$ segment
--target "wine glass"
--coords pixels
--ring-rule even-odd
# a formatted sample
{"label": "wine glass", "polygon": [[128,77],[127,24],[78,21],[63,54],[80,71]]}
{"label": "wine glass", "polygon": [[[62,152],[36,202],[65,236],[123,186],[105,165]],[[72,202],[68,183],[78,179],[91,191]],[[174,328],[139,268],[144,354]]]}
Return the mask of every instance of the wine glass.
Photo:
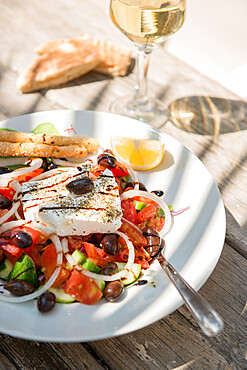
{"label": "wine glass", "polygon": [[110,112],[138,119],[144,122],[157,127],[162,124],[167,120],[166,111],[161,101],[149,99],[147,92],[147,77],[150,54],[155,46],[165,40],[180,29],[184,21],[185,4],[186,0],[110,0],[110,16],[115,26],[129,38],[133,42],[137,49],[137,58],[136,62],[137,74],[137,79],[134,94],[131,100],[129,96],[120,97],[111,103]]}

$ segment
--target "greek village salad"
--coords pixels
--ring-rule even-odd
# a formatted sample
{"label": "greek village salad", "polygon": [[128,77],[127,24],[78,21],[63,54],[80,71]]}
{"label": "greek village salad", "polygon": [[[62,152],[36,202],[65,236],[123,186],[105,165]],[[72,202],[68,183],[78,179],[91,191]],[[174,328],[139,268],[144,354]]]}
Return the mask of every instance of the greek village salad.
{"label": "greek village salad", "polygon": [[[36,299],[39,312],[47,312],[54,308],[55,302],[64,303],[78,302],[88,305],[96,304],[102,298],[112,303],[123,295],[125,287],[135,282],[141,275],[141,271],[148,269],[153,259],[160,250],[160,242],[170,228],[172,211],[166,204],[163,198],[163,192],[157,189],[150,192],[138,180],[132,168],[118,160],[109,148],[98,153],[94,140],[92,150],[83,151],[80,162],[68,157],[67,146],[79,146],[75,143],[54,144],[54,137],[44,136],[41,145],[38,140],[43,134],[39,131],[29,135],[21,132],[22,149],[25,150],[25,140],[33,140],[33,134],[37,136],[37,152],[44,150],[44,155],[37,157],[32,154],[29,159],[27,154],[20,156],[20,147],[17,136],[12,140],[11,134],[6,133],[8,148],[12,147],[9,142],[16,146],[8,157],[0,157],[0,276],[1,282],[0,301],[19,303]],[[62,155],[60,150],[63,145],[66,146]],[[91,157],[85,156],[90,152],[94,153]],[[85,146],[91,143],[88,137]]]}

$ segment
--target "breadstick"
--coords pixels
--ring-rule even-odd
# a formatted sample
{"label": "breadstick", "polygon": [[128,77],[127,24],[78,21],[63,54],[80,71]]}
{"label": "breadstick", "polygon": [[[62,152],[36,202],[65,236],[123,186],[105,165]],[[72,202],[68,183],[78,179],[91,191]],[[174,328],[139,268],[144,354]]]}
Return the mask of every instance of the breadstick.
{"label": "breadstick", "polygon": [[85,147],[80,145],[71,145],[63,146],[51,145],[32,143],[18,143],[4,142],[0,142],[0,156],[7,156],[30,157],[43,157],[66,158],[82,158],[87,155],[87,151]]}
{"label": "breadstick", "polygon": [[28,143],[43,144],[61,146],[75,145],[84,146],[88,153],[93,153],[97,149],[99,144],[97,140],[93,138],[89,138],[73,136],[64,136],[44,134],[36,134],[20,132],[15,132],[11,131],[1,130],[0,133],[0,142],[23,143]]}

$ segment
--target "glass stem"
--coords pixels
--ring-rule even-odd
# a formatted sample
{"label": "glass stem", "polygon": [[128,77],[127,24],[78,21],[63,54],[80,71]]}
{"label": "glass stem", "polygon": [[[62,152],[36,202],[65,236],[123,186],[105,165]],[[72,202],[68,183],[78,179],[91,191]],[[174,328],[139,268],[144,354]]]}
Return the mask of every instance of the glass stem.
{"label": "glass stem", "polygon": [[151,50],[147,49],[142,49],[138,48],[137,53],[136,67],[137,71],[137,79],[135,87],[135,93],[134,98],[137,104],[139,105],[143,105],[147,104],[148,101],[147,90],[148,92],[147,77]]}

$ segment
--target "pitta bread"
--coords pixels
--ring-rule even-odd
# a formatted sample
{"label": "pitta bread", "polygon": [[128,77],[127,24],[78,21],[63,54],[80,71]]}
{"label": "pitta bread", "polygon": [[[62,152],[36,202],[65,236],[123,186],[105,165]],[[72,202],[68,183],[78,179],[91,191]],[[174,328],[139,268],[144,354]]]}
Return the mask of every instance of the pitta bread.
{"label": "pitta bread", "polygon": [[86,34],[80,34],[79,36],[69,39],[65,39],[49,41],[45,43],[39,45],[35,50],[36,53],[42,55],[48,52],[53,49],[59,48],[63,44],[78,42],[78,49],[86,42],[90,42],[92,49],[97,50],[100,56],[100,61],[98,65],[92,69],[96,70],[95,71],[115,77],[118,76],[124,76],[127,74],[129,67],[131,63],[131,52],[128,48],[120,47],[112,43],[98,39],[91,38]]}
{"label": "pitta bread", "polygon": [[46,88],[58,86],[66,83],[85,74],[97,66],[100,61],[100,55],[96,48],[92,48],[91,41],[87,40],[82,41],[78,40],[70,40],[70,42],[65,42],[53,48],[49,49],[25,71],[20,75],[17,81],[17,87],[23,92],[30,92]]}

